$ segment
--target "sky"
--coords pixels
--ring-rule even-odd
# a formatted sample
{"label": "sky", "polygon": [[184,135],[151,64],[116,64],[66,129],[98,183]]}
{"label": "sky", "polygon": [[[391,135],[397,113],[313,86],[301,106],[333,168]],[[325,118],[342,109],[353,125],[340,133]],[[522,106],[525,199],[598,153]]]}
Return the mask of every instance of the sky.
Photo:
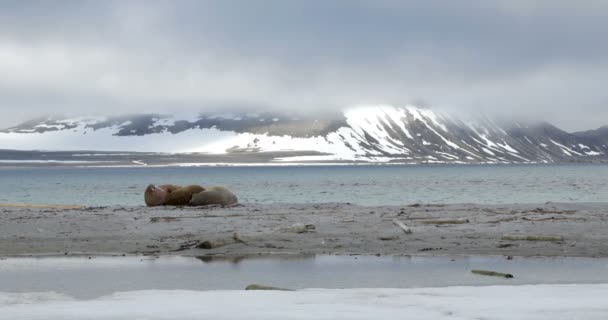
{"label": "sky", "polygon": [[6,127],[42,114],[84,115],[153,112],[237,110],[294,110],[300,112],[318,112],[365,104],[420,105],[456,113],[482,113],[504,117],[546,120],[570,131],[594,128],[608,124],[608,41],[608,1],[514,0],[413,1],[401,0],[308,0],[128,1],[67,1],[2,0],[0,9],[0,127]]}

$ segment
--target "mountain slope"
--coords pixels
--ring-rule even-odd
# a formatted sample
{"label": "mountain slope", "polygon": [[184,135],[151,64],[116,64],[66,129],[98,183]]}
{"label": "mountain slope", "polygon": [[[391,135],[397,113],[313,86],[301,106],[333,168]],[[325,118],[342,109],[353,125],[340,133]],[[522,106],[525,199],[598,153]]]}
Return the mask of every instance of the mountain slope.
{"label": "mountain slope", "polygon": [[280,114],[198,114],[166,116],[162,115],[140,115],[116,117],[59,119],[47,118],[27,122],[0,132],[0,149],[33,150],[83,150],[161,152],[175,153],[198,152],[216,154],[247,152],[302,151],[315,151],[326,155],[294,157],[281,160],[316,161],[331,160],[394,161],[412,163],[514,163],[592,161],[608,154],[606,135],[592,132],[569,134],[547,123],[523,124],[512,122],[498,122],[487,118],[465,119],[444,115],[427,109],[414,107],[371,106],[348,109],[341,114],[326,116],[321,119],[292,117]]}

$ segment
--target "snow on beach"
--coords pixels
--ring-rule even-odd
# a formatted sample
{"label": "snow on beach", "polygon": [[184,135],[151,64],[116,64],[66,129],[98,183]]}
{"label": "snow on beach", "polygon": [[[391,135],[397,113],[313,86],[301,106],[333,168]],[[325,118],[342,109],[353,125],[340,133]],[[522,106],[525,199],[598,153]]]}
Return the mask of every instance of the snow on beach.
{"label": "snow on beach", "polygon": [[121,292],[91,300],[75,300],[71,297],[55,293],[0,293],[0,319],[194,319],[389,319],[393,318],[426,319],[602,319],[608,318],[608,305],[605,300],[608,293],[608,284],[587,284],[583,285],[541,285],[395,289],[310,289],[292,292],[274,291],[162,291],[158,290]]}

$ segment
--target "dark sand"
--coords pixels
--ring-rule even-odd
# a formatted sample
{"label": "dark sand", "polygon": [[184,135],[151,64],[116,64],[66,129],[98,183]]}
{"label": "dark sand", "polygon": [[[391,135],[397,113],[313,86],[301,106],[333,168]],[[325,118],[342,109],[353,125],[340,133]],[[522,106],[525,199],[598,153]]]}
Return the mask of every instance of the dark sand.
{"label": "dark sand", "polygon": [[[266,205],[246,204],[228,208],[124,207],[120,206],[81,208],[0,206],[0,256],[86,254],[92,255],[111,254],[185,255],[192,256],[213,255],[236,256],[266,254],[369,254],[392,255],[455,255],[559,256],[608,257],[608,203],[480,205],[468,204],[365,207],[347,204],[331,204],[286,204]],[[564,241],[514,241],[500,240],[505,235],[563,236]],[[466,223],[444,224],[428,223],[428,219],[455,219]],[[405,234],[392,222],[396,218],[412,229],[412,234]],[[211,249],[195,248],[208,240],[212,245],[225,244]]]}

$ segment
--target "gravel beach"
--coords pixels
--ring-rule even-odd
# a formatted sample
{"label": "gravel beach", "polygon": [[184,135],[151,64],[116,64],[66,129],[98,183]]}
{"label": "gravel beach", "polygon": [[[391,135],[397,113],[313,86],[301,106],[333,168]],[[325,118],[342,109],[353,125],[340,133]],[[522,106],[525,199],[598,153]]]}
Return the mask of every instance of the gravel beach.
{"label": "gravel beach", "polygon": [[[320,204],[278,204],[270,205],[244,204],[232,207],[156,207],[152,208],[140,206],[70,207],[0,205],[0,256],[43,255],[121,255],[126,254],[207,256],[243,256],[271,254],[317,254],[448,255],[563,256],[586,257],[608,257],[608,203],[564,203],[489,205],[472,204],[387,206],[368,207],[341,203]],[[404,232],[395,220],[409,228],[411,233]]]}

